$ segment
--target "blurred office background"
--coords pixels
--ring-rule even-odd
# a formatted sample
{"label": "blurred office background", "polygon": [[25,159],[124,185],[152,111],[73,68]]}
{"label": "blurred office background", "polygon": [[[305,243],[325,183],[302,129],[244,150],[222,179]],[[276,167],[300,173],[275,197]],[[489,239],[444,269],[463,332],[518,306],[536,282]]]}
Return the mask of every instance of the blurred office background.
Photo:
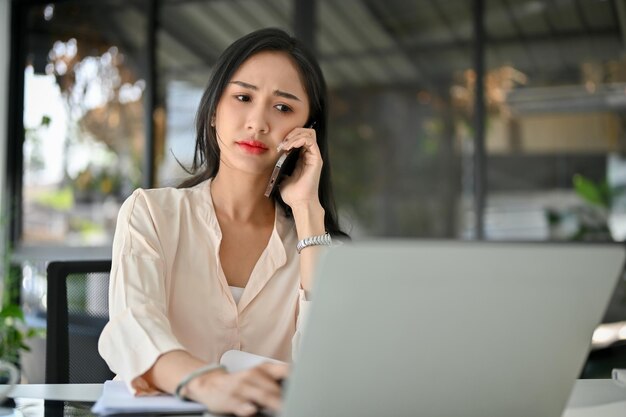
{"label": "blurred office background", "polygon": [[[270,26],[283,28],[303,39],[315,51],[327,78],[331,104],[329,137],[336,196],[344,227],[357,239],[374,236],[535,241],[624,241],[626,231],[626,0],[58,0],[0,0],[0,77],[4,91],[0,104],[2,199],[2,222],[10,258],[22,274],[21,297],[29,315],[45,314],[45,264],[52,259],[108,258],[119,205],[135,188],[175,185],[187,175],[178,162],[190,166],[193,149],[195,109],[217,57],[229,43],[252,30]],[[605,322],[626,322],[626,294],[623,281],[613,297]],[[607,346],[626,336],[626,327],[616,327],[596,339]]]}

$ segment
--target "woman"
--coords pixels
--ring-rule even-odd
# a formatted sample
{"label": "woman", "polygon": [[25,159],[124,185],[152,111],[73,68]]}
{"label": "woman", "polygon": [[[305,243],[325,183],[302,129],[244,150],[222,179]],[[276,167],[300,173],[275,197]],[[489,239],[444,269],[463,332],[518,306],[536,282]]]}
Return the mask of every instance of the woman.
{"label": "woman", "polygon": [[[196,151],[192,170],[199,173],[176,189],[137,190],[121,207],[114,240],[110,290],[110,320],[100,338],[99,351],[109,365],[138,394],[164,390],[205,404],[212,412],[252,415],[260,408],[280,408],[280,380],[287,376],[287,365],[265,364],[244,372],[229,373],[213,366],[227,349],[238,349],[289,362],[297,345],[320,244],[329,244],[329,235],[346,235],[339,229],[331,189],[326,133],[327,116],[325,82],[318,64],[299,42],[279,29],[262,29],[237,40],[219,58],[198,110]],[[300,153],[294,173],[283,181],[272,199],[263,196],[271,173],[280,153],[292,150]]]}

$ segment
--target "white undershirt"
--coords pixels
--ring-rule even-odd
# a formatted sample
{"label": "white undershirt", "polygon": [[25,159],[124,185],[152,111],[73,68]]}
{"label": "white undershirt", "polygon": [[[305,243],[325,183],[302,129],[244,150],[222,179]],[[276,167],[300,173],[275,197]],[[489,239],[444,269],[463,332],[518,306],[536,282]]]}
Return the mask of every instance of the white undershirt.
{"label": "white undershirt", "polygon": [[230,289],[236,305],[237,304],[238,304],[240,300],[244,290],[244,288],[239,287],[229,286]]}

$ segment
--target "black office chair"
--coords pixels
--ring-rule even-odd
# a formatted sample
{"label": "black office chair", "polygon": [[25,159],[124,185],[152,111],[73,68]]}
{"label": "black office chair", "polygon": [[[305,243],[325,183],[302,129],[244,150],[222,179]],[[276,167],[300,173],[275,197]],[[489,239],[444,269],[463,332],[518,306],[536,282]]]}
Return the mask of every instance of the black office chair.
{"label": "black office chair", "polygon": [[47,327],[46,350],[46,368],[45,383],[100,383],[112,378],[114,375],[100,356],[97,349],[98,339],[108,319],[108,288],[111,260],[102,261],[52,261],[47,268]]}

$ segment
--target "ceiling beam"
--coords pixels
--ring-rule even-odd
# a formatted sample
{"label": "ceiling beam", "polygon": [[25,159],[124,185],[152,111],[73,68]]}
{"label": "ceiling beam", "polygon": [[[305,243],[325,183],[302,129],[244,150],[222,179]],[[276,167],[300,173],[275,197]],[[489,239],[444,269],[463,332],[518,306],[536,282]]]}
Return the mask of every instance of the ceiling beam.
{"label": "ceiling beam", "polygon": [[[591,30],[589,34],[576,31],[562,31],[558,33],[543,35],[525,36],[526,43],[531,45],[539,43],[546,43],[555,42],[560,43],[569,42],[576,43],[588,39],[588,35],[594,38],[611,38],[620,37],[621,39],[622,34],[613,30],[603,30]],[[458,40],[454,42],[433,42],[426,44],[404,44],[402,47],[402,52],[413,54],[428,54],[455,49],[464,49],[468,51],[472,46],[472,39],[468,40]],[[376,57],[384,57],[398,52],[397,48],[374,48],[354,53],[346,52],[335,54],[325,54],[320,57],[328,60],[343,59],[365,55],[370,55]],[[486,42],[488,47],[494,46],[499,48],[517,45],[521,42],[517,36],[497,38],[487,36]]]}
{"label": "ceiling beam", "polygon": [[623,50],[626,50],[626,0],[613,0],[612,4],[615,11],[615,17],[618,21],[619,27],[621,33],[622,47]]}
{"label": "ceiling beam", "polygon": [[[506,11],[506,15],[509,17],[510,23],[517,35],[516,37],[521,45],[525,52],[528,57],[529,62],[533,68],[537,68],[536,61],[529,46],[529,42],[526,35],[522,29],[519,22],[517,17],[514,11],[507,0],[502,0],[502,4]],[[488,45],[490,43],[487,41]]]}

